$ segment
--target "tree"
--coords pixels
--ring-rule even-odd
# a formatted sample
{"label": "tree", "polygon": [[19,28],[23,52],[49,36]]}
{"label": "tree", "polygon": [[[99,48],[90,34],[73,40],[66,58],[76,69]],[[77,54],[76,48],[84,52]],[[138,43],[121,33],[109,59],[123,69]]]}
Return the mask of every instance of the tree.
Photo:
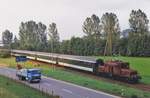
{"label": "tree", "polygon": [[117,14],[111,13],[107,13],[103,14],[103,15],[101,19],[102,25],[102,30],[103,30],[102,34],[105,40],[106,39],[107,40],[106,44],[106,48],[105,51],[108,55],[112,55],[112,50],[113,52],[112,45],[113,44],[115,43],[112,43],[112,41],[115,42],[115,40],[119,39],[120,35],[120,32],[119,21],[116,15]]}
{"label": "tree", "polygon": [[85,49],[84,44],[85,46],[84,41],[82,38],[76,37],[72,37],[70,41],[70,54],[77,55],[84,55],[84,51]]}
{"label": "tree", "polygon": [[35,22],[33,21],[29,21],[24,23],[22,22],[19,28],[19,33],[20,41],[20,45],[21,49],[34,50],[35,50],[35,48],[37,44],[37,33],[36,35],[37,26]]}
{"label": "tree", "polygon": [[48,34],[50,38],[49,43],[51,51],[52,52],[59,52],[59,47],[60,49],[59,45],[60,47],[59,40],[60,39],[59,36],[57,28],[56,23],[51,23],[49,26],[48,30],[49,30]]}
{"label": "tree", "polygon": [[[93,55],[94,54],[95,46],[95,40],[93,38],[87,37],[82,38],[84,39],[84,43],[83,48],[84,46],[84,52],[83,50],[84,54],[85,55]],[[99,47],[99,46],[98,45],[98,47]]]}
{"label": "tree", "polygon": [[13,36],[13,32],[12,34],[9,30],[4,30],[6,31],[2,32],[2,39],[4,46],[9,46],[10,47],[12,40]]}
{"label": "tree", "polygon": [[[91,49],[87,49],[85,47],[84,55],[89,55],[93,53],[95,54],[99,52],[97,51],[100,51],[100,46],[101,42],[100,44],[101,34],[101,30],[102,28],[100,24],[100,20],[99,17],[94,14],[90,17],[87,17],[83,24],[82,29],[83,27],[83,32],[87,35],[84,37],[85,45],[83,46],[87,46],[89,48]],[[89,44],[87,43],[88,41],[89,43]],[[93,47],[93,50],[90,50],[92,49]],[[86,45],[90,45],[88,46]]]}
{"label": "tree", "polygon": [[141,34],[149,32],[148,31],[148,25],[149,21],[146,14],[142,11],[140,9],[138,10],[132,10],[130,15],[129,22],[130,27],[134,33],[138,33]]}
{"label": "tree", "polygon": [[45,25],[40,22],[37,24],[37,34],[38,38],[37,49],[41,51],[42,51],[46,50],[47,46],[47,38],[46,29],[46,25]]}
{"label": "tree", "polygon": [[44,51],[47,45],[46,44],[47,40],[46,33],[46,26],[40,22],[37,24],[37,23],[33,21],[29,21],[24,23],[22,22],[20,27],[19,29],[20,45],[21,49],[36,50]]}
{"label": "tree", "polygon": [[70,47],[71,49],[70,44],[70,40],[63,40],[60,44],[60,52],[63,54],[71,54],[71,50]]}
{"label": "tree", "polygon": [[12,43],[12,48],[14,49],[18,49],[19,47],[19,41],[15,35],[14,40]]}
{"label": "tree", "polygon": [[129,32],[128,43],[128,48],[127,46],[128,52],[127,51],[128,55],[133,56],[140,56],[148,50],[148,47],[146,46],[149,46],[144,44],[148,42],[149,31],[148,26],[149,21],[145,13],[143,12],[139,9],[140,10],[132,10],[131,12],[129,21],[131,32]]}
{"label": "tree", "polygon": [[94,36],[95,38],[99,38],[101,34],[100,35],[101,31],[101,28],[100,21],[99,17],[94,14],[90,17],[89,18],[88,16],[84,22],[82,28],[83,26],[83,31],[87,36],[92,37]]}

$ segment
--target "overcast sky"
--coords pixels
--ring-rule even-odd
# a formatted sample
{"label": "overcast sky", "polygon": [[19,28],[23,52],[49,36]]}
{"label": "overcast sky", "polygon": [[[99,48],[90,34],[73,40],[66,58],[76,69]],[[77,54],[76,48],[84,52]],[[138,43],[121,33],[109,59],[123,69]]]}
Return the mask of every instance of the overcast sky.
{"label": "overcast sky", "polygon": [[121,29],[125,29],[128,28],[128,23],[129,15],[132,9],[140,9],[144,11],[147,15],[150,20],[150,0],[0,0],[0,32],[5,31],[3,30],[8,29],[17,35],[21,21],[26,21],[33,20],[37,22],[41,22],[40,21],[48,26],[51,22],[55,22],[57,25],[61,40],[64,39],[68,39],[72,37],[70,36],[81,36],[85,33],[82,32],[82,26],[83,22],[86,18],[87,17],[93,15],[91,14],[95,14],[100,17],[106,12],[114,12],[118,17],[120,24]]}

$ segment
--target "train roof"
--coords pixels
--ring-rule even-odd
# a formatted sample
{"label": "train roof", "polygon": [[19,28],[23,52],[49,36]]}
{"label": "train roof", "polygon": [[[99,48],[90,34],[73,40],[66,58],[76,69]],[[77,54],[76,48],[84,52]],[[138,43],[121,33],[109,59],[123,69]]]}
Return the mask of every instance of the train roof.
{"label": "train roof", "polygon": [[21,50],[12,50],[12,52],[14,52],[22,54],[27,54],[41,56],[51,57],[56,58],[63,59],[72,60],[84,62],[92,63],[96,63],[97,58],[96,57],[84,56],[69,55],[63,54],[52,53],[42,52],[33,51]]}

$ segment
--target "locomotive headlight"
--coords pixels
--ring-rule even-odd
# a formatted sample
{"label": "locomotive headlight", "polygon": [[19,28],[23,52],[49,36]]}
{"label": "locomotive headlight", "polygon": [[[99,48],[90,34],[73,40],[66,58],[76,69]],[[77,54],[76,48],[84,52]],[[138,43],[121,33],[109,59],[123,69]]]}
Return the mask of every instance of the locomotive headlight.
{"label": "locomotive headlight", "polygon": [[135,78],[138,76],[135,74],[134,74],[130,77]]}

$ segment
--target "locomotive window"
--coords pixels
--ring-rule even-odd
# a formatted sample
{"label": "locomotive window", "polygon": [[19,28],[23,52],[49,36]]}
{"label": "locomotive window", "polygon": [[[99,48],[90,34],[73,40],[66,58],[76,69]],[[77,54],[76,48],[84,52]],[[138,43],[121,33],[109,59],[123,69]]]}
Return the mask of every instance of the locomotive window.
{"label": "locomotive window", "polygon": [[126,64],[122,64],[121,68],[128,69],[129,67],[130,66]]}

